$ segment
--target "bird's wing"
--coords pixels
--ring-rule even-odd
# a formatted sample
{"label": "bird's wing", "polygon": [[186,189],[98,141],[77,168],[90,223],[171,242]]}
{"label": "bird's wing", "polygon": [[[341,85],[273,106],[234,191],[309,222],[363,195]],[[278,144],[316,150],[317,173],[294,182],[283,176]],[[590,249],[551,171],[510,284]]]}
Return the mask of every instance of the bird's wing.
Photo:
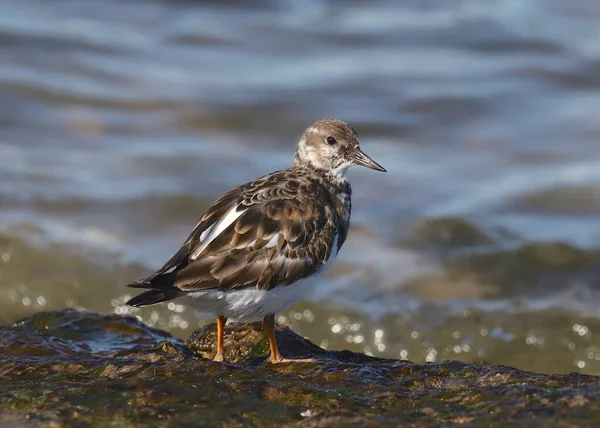
{"label": "bird's wing", "polygon": [[280,284],[289,284],[313,274],[327,262],[335,242],[336,231],[329,219],[328,209],[313,201],[307,205],[296,200],[278,200],[242,208],[241,215],[238,208],[233,212],[228,212],[229,218],[235,217],[232,223],[221,231],[209,244],[203,243],[196,247],[190,257],[191,261],[187,266],[176,272],[174,285],[182,291],[190,291],[212,288],[228,289],[255,286],[261,289],[268,289]]}
{"label": "bird's wing", "polygon": [[224,213],[235,207],[243,191],[243,187],[238,187],[233,189],[214,202],[198,221],[190,234],[184,243],[176,253],[159,269],[147,278],[132,282],[127,286],[135,288],[153,288],[156,279],[175,270],[184,268],[189,262],[190,256],[199,243],[200,245],[214,229],[215,224],[223,217]]}
{"label": "bird's wing", "polygon": [[183,267],[193,260],[192,255],[198,248],[198,247],[209,243],[233,221],[236,217],[227,216],[227,213],[234,213],[234,209],[239,205],[239,200],[242,193],[242,188],[234,188],[216,201],[212,205],[197,222],[192,231],[178,252],[166,263],[157,271],[157,275],[174,269]]}
{"label": "bird's wing", "polygon": [[289,284],[314,273],[326,263],[336,245],[337,218],[335,213],[323,199],[328,200],[329,196],[324,189],[308,184],[271,175],[261,180],[233,190],[221,198],[206,212],[180,250],[163,267],[147,280],[145,287],[159,288],[174,287],[185,293],[212,288],[228,289],[255,286],[261,289],[267,289],[280,284]]}

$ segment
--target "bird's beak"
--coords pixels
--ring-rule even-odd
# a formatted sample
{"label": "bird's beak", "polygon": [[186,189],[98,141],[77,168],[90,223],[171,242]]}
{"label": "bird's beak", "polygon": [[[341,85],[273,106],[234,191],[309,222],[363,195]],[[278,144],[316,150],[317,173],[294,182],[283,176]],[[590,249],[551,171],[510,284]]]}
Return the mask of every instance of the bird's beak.
{"label": "bird's beak", "polygon": [[368,156],[357,147],[350,156],[351,161],[355,164],[363,166],[374,170],[383,172],[387,172],[385,168],[384,168]]}

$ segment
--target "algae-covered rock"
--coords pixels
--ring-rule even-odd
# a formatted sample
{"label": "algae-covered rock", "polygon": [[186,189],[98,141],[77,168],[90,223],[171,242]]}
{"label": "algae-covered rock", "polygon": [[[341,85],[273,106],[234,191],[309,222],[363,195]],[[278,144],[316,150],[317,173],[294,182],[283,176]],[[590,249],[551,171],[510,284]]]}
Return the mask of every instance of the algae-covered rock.
{"label": "algae-covered rock", "polygon": [[[461,423],[492,426],[518,422],[544,426],[564,425],[594,426],[600,414],[600,378],[586,375],[544,375],[486,363],[469,364],[452,361],[419,365],[404,361],[380,359],[352,352],[325,351],[288,329],[278,329],[276,333],[283,354],[287,357],[312,357],[316,362],[304,363],[264,364],[265,340],[259,325],[227,326],[227,354],[239,363],[216,363],[196,355],[210,355],[214,327],[208,327],[194,334],[187,346],[168,334],[148,327],[135,318],[79,312],[70,310],[40,314],[10,326],[0,327],[0,423],[4,424],[124,426],[289,426],[301,423],[311,426],[444,426]],[[250,358],[243,357],[238,348],[249,351]]]}
{"label": "algae-covered rock", "polygon": [[542,294],[566,288],[569,284],[584,283],[595,289],[600,283],[600,250],[585,250],[560,242],[541,242],[528,244],[514,249],[501,250],[480,254],[472,254],[446,262],[446,272],[455,278],[467,276],[471,277],[475,276],[480,284],[490,284],[496,286],[501,295],[523,295],[525,291],[529,293]]}
{"label": "algae-covered rock", "polygon": [[[247,363],[266,362],[269,352],[269,346],[261,322],[246,324],[235,324],[226,326],[224,342],[226,361],[237,363]],[[276,326],[277,343],[284,358],[293,358],[305,360],[312,359],[316,361],[325,360],[330,362],[337,360],[344,362],[384,361],[383,359],[370,357],[364,354],[346,351],[327,351],[295,333],[290,329]],[[212,359],[216,352],[216,324],[211,324],[194,332],[185,344],[197,356],[204,358]]]}
{"label": "algae-covered rock", "polygon": [[440,218],[427,218],[419,219],[416,224],[414,234],[409,241],[410,245],[415,247],[442,250],[454,248],[467,247],[492,244],[494,241],[487,233],[479,228],[475,225],[461,218],[453,217],[444,217]]}
{"label": "algae-covered rock", "polygon": [[515,234],[508,230],[500,228],[483,229],[465,219],[452,217],[418,219],[410,239],[402,241],[399,245],[415,248],[433,255],[440,268],[438,271],[414,277],[401,284],[401,288],[421,297],[435,296],[442,300],[467,298],[484,299],[542,297],[563,291],[571,286],[597,289],[600,284],[600,249],[579,248],[567,242],[524,242]]}

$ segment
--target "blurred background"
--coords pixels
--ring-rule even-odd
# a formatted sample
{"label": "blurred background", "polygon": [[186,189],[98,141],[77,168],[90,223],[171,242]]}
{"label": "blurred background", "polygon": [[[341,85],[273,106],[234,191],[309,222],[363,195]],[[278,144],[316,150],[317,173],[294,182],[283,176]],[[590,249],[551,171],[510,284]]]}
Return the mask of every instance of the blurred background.
{"label": "blurred background", "polygon": [[312,298],[279,315],[278,320],[322,346],[420,362],[450,359],[491,361],[544,372],[600,373],[600,249],[600,6],[593,0],[571,3],[560,0],[350,1],[305,0],[244,2],[172,1],[5,0],[0,7],[0,323],[10,323],[36,312],[68,307],[140,316],[145,322],[184,338],[209,320],[197,318],[192,309],[177,301],[137,311],[123,305],[133,292],[124,285],[156,269],[176,251],[206,207],[229,188],[290,164],[297,139],[306,127],[319,118],[334,117],[350,122],[359,133],[364,151],[389,169],[386,175],[355,167],[349,174],[354,188],[352,229],[344,250]]}

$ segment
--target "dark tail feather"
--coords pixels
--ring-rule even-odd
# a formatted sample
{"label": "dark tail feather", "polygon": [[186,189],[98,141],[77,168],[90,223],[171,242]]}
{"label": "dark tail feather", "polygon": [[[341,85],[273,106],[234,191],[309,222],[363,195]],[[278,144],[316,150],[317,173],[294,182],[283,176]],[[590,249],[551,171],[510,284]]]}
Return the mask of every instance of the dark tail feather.
{"label": "dark tail feather", "polygon": [[151,305],[174,299],[175,298],[185,294],[175,287],[170,289],[161,290],[159,289],[155,289],[147,291],[127,301],[126,305],[138,307]]}
{"label": "dark tail feather", "polygon": [[127,286],[133,288],[140,288],[151,289],[129,300],[126,304],[128,305],[137,307],[151,305],[173,299],[184,294],[183,292],[174,286],[175,276],[175,272],[170,272],[168,273],[160,274],[144,279],[132,282]]}
{"label": "dark tail feather", "polygon": [[147,278],[131,282],[126,286],[133,288],[146,288],[159,289],[170,288],[174,286],[175,278],[175,272],[170,272],[168,273],[156,274]]}

